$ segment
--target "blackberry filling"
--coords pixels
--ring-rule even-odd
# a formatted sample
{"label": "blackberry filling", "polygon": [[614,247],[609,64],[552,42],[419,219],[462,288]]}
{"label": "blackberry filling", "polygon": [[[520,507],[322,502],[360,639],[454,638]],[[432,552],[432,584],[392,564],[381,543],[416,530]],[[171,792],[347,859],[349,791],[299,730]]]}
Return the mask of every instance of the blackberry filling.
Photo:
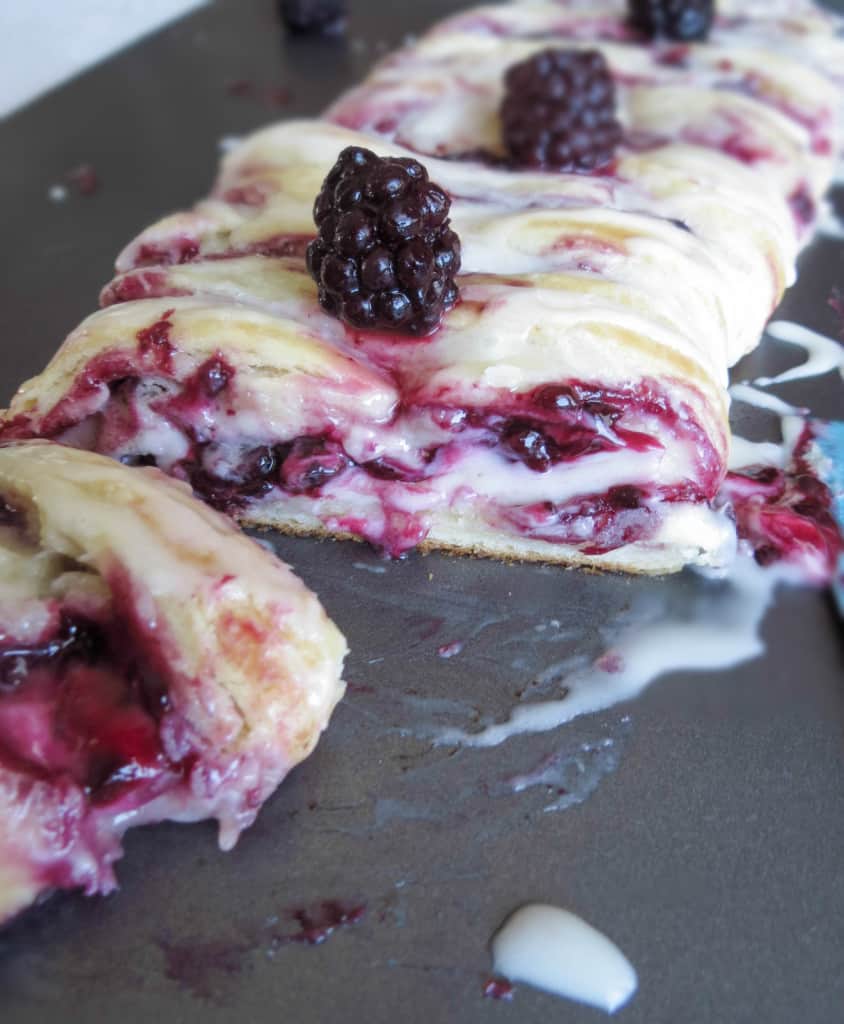
{"label": "blackberry filling", "polygon": [[233,465],[220,456],[213,445],[201,446],[194,458],[181,463],[181,469],[196,492],[207,502],[220,510],[235,513],[251,500],[259,499],[277,487],[289,493],[315,496],[326,483],[353,465],[340,444],[324,436],[302,436],[290,442],[256,447],[248,451]]}
{"label": "blackberry filling", "polygon": [[62,615],[58,633],[37,643],[19,644],[13,641],[0,645],[0,690],[14,690],[24,681],[29,671],[37,665],[52,664],[58,667],[71,658],[90,663],[102,654],[104,643],[103,631],[94,623]]}
{"label": "blackberry filling", "polygon": [[833,496],[831,491],[811,470],[805,454],[814,437],[811,426],[807,425],[796,447],[792,464],[784,471],[772,466],[751,466],[728,474],[722,489],[721,499],[732,507],[739,535],[751,546],[756,561],[763,566],[782,561],[807,564],[819,578],[826,572],[833,573],[838,555],[844,550],[844,540],[833,515]]}
{"label": "blackberry filling", "polygon": [[163,780],[181,771],[165,756],[159,736],[160,722],[169,705],[164,688],[129,651],[124,634],[117,643],[109,623],[99,623],[73,613],[61,613],[56,631],[33,642],[7,641],[0,649],[0,762],[19,772],[60,783],[64,780],[80,787],[95,804],[102,805],[118,800],[144,801],[160,790]]}
{"label": "blackberry filling", "polygon": [[520,533],[533,539],[556,543],[567,543],[578,547],[585,555],[601,555],[630,543],[645,541],[652,536],[659,523],[659,517],[649,506],[650,495],[643,489],[629,484],[611,488],[603,494],[584,495],[560,505],[548,502],[530,506],[517,507],[507,510],[506,518]]}

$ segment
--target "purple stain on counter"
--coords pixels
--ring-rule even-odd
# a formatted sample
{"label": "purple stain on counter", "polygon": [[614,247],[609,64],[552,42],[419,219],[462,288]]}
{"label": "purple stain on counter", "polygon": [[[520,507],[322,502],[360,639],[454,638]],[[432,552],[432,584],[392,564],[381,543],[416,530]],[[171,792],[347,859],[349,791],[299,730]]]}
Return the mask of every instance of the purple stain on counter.
{"label": "purple stain on counter", "polygon": [[274,944],[300,943],[308,945],[321,945],[338,929],[352,926],[360,923],[366,917],[367,909],[365,904],[344,903],[336,900],[327,900],[312,906],[293,909],[287,913],[299,926],[299,931],[284,935],[277,935],[273,937]]}
{"label": "purple stain on counter", "polygon": [[353,694],[370,695],[375,693],[376,691],[374,687],[370,685],[351,682],[346,682],[346,690],[347,694]]}
{"label": "purple stain on counter", "polygon": [[219,990],[221,980],[239,975],[248,965],[247,958],[263,948],[271,958],[280,947],[296,943],[309,946],[321,945],[337,930],[359,924],[367,915],[367,904],[326,900],[313,905],[289,909],[283,916],[295,922],[299,929],[286,934],[271,933],[268,940],[266,929],[277,926],[280,918],[274,915],[267,919],[260,928],[245,927],[238,938],[206,940],[192,939],[177,942],[166,938],[157,939],[157,944],[164,955],[164,972],[167,977],[200,999],[219,1003],[222,994]]}
{"label": "purple stain on counter", "polygon": [[99,191],[101,183],[98,175],[93,165],[89,163],[83,163],[67,172],[64,176],[65,181],[81,196],[90,196]]}
{"label": "purple stain on counter", "polygon": [[217,1001],[220,995],[215,986],[221,975],[232,977],[242,972],[244,957],[254,949],[253,944],[221,941],[190,941],[177,943],[162,939],[157,941],[165,957],[165,976],[202,1000]]}

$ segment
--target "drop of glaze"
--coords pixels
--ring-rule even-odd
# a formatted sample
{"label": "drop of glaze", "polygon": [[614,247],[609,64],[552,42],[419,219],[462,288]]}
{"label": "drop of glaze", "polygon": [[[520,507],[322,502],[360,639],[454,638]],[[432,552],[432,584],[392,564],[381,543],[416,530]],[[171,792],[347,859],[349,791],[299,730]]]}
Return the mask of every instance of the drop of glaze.
{"label": "drop of glaze", "polygon": [[611,940],[571,912],[550,905],[530,904],[519,908],[504,924],[492,940],[495,973],[513,981],[520,981],[556,995],[591,1005],[612,1014],[632,997],[638,985],[636,972],[625,956]]}

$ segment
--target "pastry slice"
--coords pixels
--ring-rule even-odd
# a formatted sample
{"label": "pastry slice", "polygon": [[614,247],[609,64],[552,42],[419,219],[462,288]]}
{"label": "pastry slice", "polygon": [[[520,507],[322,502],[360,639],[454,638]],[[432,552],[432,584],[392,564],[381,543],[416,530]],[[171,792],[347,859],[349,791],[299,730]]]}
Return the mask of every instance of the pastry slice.
{"label": "pastry slice", "polygon": [[599,49],[612,69],[625,132],[615,176],[623,182],[640,180],[638,173],[625,174],[625,157],[638,151],[646,164],[660,166],[667,148],[681,143],[722,153],[749,166],[790,203],[802,235],[811,229],[817,206],[828,185],[839,136],[841,69],[844,55],[840,18],[809,2],[748,4],[738,0],[719,0],[714,28],[704,44],[659,40],[648,46],[628,21],[628,0],[608,0],[587,4],[563,2],[514,3],[475,8],[448,18],[412,45],[381,62],[361,84],[340,97],[325,115],[338,124],[384,137],[423,154],[496,161],[506,157],[499,115],[507,68],[549,47]]}
{"label": "pastry slice", "polygon": [[[264,200],[251,206],[212,198],[192,213],[168,220],[148,231],[121,255],[122,272],[102,294],[106,306],[72,333],[45,371],[20,389],[7,413],[2,437],[46,436],[137,464],[153,464],[189,482],[199,496],[243,521],[293,531],[359,537],[396,556],[416,546],[655,573],[728,558],[733,538],[729,523],[709,506],[723,478],[728,447],[727,364],[752,344],[784,285],[797,244],[787,205],[742,165],[717,154],[676,146],[658,166],[628,156],[641,181],[620,190],[610,178],[505,171],[481,165],[428,159],[428,172],[451,196],[451,225],[461,240],[460,300],[431,335],[418,337],[352,328],[323,310],[303,256],[259,253],[260,240],[290,251],[313,225],[313,197],[344,147],[373,145],[371,137],[322,122],[297,122],[259,132],[225,163],[217,196],[249,188],[259,173]],[[189,261],[146,266],[148,248],[175,253],[188,235],[198,250]],[[410,158],[399,146],[378,144],[378,153]],[[676,270],[670,291],[665,288],[666,265]]]}
{"label": "pastry slice", "polygon": [[36,440],[0,446],[0,924],[50,890],[79,887],[89,894],[111,892],[123,834],[131,826],[165,820],[188,822],[215,817],[222,848],[230,848],[289,770],[310,753],[343,691],[340,675],[346,644],[317,601],[289,569],[156,469],[130,470],[107,458]]}
{"label": "pastry slice", "polygon": [[[136,464],[156,464],[244,523],[366,539],[393,556],[418,547],[654,573],[725,561],[735,544],[735,526],[713,505],[726,471],[729,444],[727,368],[758,343],[765,322],[794,276],[795,258],[830,176],[837,135],[836,41],[828,20],[803,18],[808,59],[803,62],[789,20],[756,13],[718,22],[710,43],[679,47],[645,41],[629,28],[622,4],[526,3],[484,8],[445,23],[380,66],[363,85],[338,101],[325,120],[282,123],[255,134],[226,157],[212,196],[142,232],[121,254],[100,310],[74,331],[42,374],[19,389],[0,429],[3,438],[48,437]],[[541,90],[556,59],[583,92],[578,101],[608,133],[605,140],[573,131],[558,155],[568,169],[518,159],[506,123],[533,131],[540,105],[510,80]]]}

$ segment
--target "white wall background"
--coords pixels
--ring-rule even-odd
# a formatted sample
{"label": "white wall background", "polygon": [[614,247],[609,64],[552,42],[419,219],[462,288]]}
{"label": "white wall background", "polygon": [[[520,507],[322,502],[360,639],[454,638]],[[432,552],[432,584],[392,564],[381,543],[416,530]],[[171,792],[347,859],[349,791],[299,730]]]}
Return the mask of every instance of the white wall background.
{"label": "white wall background", "polygon": [[0,0],[0,118],[46,90],[164,24],[201,5],[207,0]]}

